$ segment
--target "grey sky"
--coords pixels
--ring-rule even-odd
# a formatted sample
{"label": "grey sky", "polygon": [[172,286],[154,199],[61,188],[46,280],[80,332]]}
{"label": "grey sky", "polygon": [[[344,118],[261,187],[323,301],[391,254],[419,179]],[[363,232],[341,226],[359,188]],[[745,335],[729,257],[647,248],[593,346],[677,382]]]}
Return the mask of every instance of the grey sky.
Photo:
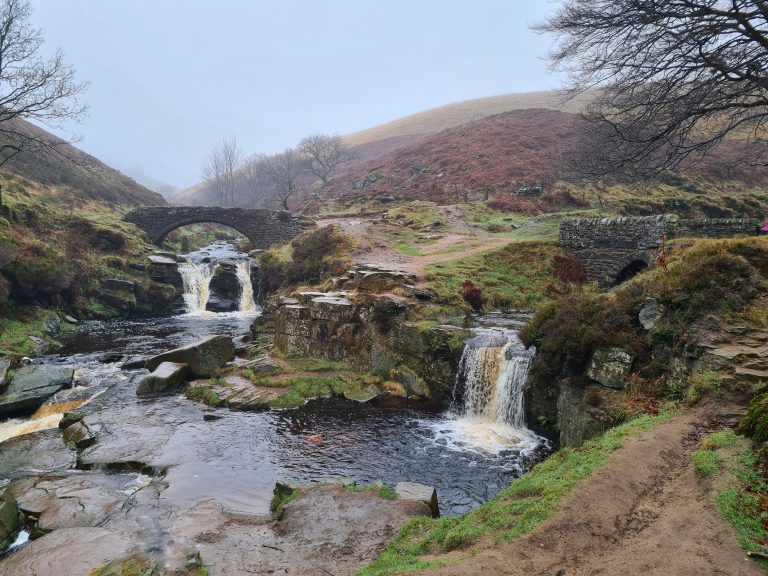
{"label": "grey sky", "polygon": [[553,88],[556,83],[543,60],[551,40],[532,34],[527,25],[540,20],[554,7],[543,0],[214,0],[33,0],[35,24],[43,28],[47,49],[61,48],[82,79],[92,83],[85,97],[91,108],[89,118],[75,129],[84,137],[78,146],[114,166],[143,172],[182,188],[200,180],[200,164],[210,148],[224,136],[236,136],[246,152],[272,153],[293,145],[304,135],[319,132],[347,134],[432,107],[477,97]]}

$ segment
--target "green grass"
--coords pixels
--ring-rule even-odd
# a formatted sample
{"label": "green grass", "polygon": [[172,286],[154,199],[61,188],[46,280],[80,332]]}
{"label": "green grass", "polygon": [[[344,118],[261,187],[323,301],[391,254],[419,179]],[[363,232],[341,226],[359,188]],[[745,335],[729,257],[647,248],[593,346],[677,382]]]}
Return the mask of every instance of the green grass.
{"label": "green grass", "polygon": [[321,372],[344,371],[349,369],[347,362],[325,360],[327,359],[307,357],[309,358],[292,359],[288,360],[292,369],[305,372]]}
{"label": "green grass", "polygon": [[716,473],[720,471],[723,461],[723,457],[715,451],[709,450],[699,450],[694,453],[692,457],[694,469],[699,476],[708,476]]}
{"label": "green grass", "polygon": [[392,541],[379,558],[359,572],[359,576],[380,576],[444,565],[448,561],[440,559],[424,560],[423,555],[428,554],[432,557],[469,546],[482,537],[491,537],[497,542],[508,541],[528,533],[554,514],[565,497],[576,485],[602,466],[614,451],[622,445],[627,437],[636,435],[672,417],[674,413],[664,413],[658,416],[641,416],[609,431],[599,438],[589,441],[580,447],[562,449],[524,475],[509,487],[477,509],[465,515],[433,519],[424,517],[415,519],[405,525],[398,536]]}
{"label": "green grass", "polygon": [[741,437],[735,433],[732,429],[725,429],[708,436],[701,444],[701,448],[705,450],[716,450],[733,446],[738,443]]}
{"label": "green grass", "polygon": [[[34,309],[30,319],[26,321],[0,317],[0,356],[10,356],[19,357],[32,355],[38,349],[39,345],[30,340],[29,336],[41,338],[49,345],[54,347],[60,344],[57,340],[48,335],[44,329],[44,322],[55,317],[56,312],[40,309]],[[62,334],[76,330],[75,326],[62,322],[61,327]]]}
{"label": "green grass", "polygon": [[460,289],[465,280],[470,280],[481,289],[488,310],[499,309],[531,309],[550,299],[546,290],[555,280],[553,273],[553,256],[562,252],[555,242],[525,242],[512,244],[501,249],[443,263],[432,264],[426,268],[426,287],[437,292],[437,301],[444,304],[461,304]]}
{"label": "green grass", "polygon": [[196,388],[189,388],[184,391],[184,396],[189,399],[199,401],[211,406],[216,407],[222,406],[223,402],[215,391],[207,388],[200,387]]}
{"label": "green grass", "polygon": [[[732,486],[719,493],[715,499],[716,506],[724,518],[735,530],[740,545],[747,551],[765,552],[764,542],[768,539],[768,532],[764,527],[764,523],[768,522],[768,510],[765,505],[768,492],[768,485],[765,478],[761,473],[761,467],[755,454],[751,449],[746,449],[738,456],[736,464],[731,471],[739,482],[739,486]],[[768,567],[768,562],[762,561],[763,568]]]}
{"label": "green grass", "polygon": [[346,491],[355,492],[375,492],[377,496],[385,500],[393,501],[398,499],[397,493],[393,489],[386,486],[370,485],[355,485],[347,484],[343,486]]}
{"label": "green grass", "polygon": [[[348,382],[337,376],[326,377],[312,376],[300,376],[284,381],[274,382],[272,385],[286,387],[290,390],[269,403],[272,407],[282,409],[299,407],[305,403],[307,399],[340,395],[347,391],[351,391],[359,385],[354,382]],[[269,385],[268,381],[263,381],[262,385]]]}

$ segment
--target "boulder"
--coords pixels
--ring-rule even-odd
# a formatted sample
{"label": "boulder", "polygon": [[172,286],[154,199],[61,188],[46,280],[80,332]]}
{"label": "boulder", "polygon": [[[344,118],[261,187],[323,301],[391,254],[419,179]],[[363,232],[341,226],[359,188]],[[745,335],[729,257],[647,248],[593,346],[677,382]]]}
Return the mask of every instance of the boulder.
{"label": "boulder", "polygon": [[14,542],[23,525],[23,516],[17,505],[15,498],[11,495],[10,491],[4,488],[0,488],[0,554],[11,546]]}
{"label": "boulder", "polygon": [[373,384],[371,384],[362,389],[349,391],[344,391],[344,397],[351,400],[363,403],[373,400],[381,396],[382,392],[378,387]]}
{"label": "boulder", "polygon": [[640,311],[638,317],[640,322],[647,331],[654,327],[656,323],[661,316],[661,312],[655,298],[648,297],[645,301],[644,307]]}
{"label": "boulder", "polygon": [[623,389],[625,384],[626,379],[630,372],[634,357],[625,351],[619,348],[603,348],[595,351],[590,362],[586,375],[591,380],[609,388],[619,389]]}
{"label": "boulder", "polygon": [[422,484],[410,482],[399,482],[394,489],[399,499],[408,500],[413,500],[425,503],[429,507],[433,518],[439,517],[439,509],[437,493],[435,487],[427,486]]}
{"label": "boulder", "polygon": [[146,364],[147,369],[154,371],[162,362],[174,362],[188,365],[189,377],[194,378],[207,378],[213,375],[214,371],[232,359],[235,354],[235,347],[230,336],[219,335],[164,353],[149,359]]}
{"label": "boulder", "polygon": [[66,386],[72,385],[74,370],[71,366],[51,365],[28,365],[17,370],[12,380],[0,396],[0,414],[24,410],[33,411],[43,404],[45,400]]}
{"label": "boulder", "polygon": [[61,333],[61,319],[57,316],[53,316],[43,321],[43,329],[45,333],[52,337],[58,337]]}
{"label": "boulder", "polygon": [[146,366],[147,361],[146,357],[142,356],[133,356],[126,359],[123,363],[121,367],[122,369],[127,370],[140,369]]}
{"label": "boulder", "polygon": [[82,421],[78,421],[63,430],[63,440],[68,447],[78,449],[83,449],[94,444],[96,442],[96,438],[91,433],[88,427],[82,422]]}
{"label": "boulder", "polygon": [[166,362],[161,363],[152,373],[141,379],[137,387],[136,392],[137,396],[152,396],[177,391],[183,384],[188,371],[188,367],[186,363]]}
{"label": "boulder", "polygon": [[64,320],[70,324],[76,325],[80,322],[75,318],[71,316],[67,315],[65,315],[64,318]]}

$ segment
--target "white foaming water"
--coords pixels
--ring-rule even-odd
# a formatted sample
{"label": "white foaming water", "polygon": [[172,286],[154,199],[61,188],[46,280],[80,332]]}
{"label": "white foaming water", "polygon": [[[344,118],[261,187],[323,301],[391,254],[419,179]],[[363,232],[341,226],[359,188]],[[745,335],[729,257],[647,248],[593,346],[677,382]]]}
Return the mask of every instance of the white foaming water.
{"label": "white foaming water", "polygon": [[183,298],[184,298],[187,313],[196,313],[205,312],[210,293],[209,288],[210,281],[213,276],[217,266],[213,264],[205,262],[192,262],[188,261],[179,265],[178,270],[182,277],[184,290]]}
{"label": "white foaming water", "polygon": [[453,405],[453,418],[433,428],[437,437],[449,448],[460,450],[474,449],[487,453],[496,454],[513,449],[522,453],[531,452],[544,441],[526,428],[523,401],[523,391],[535,350],[525,348],[517,336],[517,331],[509,328],[479,328],[474,330],[475,336],[466,343],[460,363],[455,386],[464,386],[460,395],[463,400],[461,405]]}
{"label": "white foaming water", "polygon": [[241,286],[241,295],[239,305],[240,312],[249,313],[256,311],[256,307],[250,273],[250,261],[245,260],[237,263],[236,274]]}

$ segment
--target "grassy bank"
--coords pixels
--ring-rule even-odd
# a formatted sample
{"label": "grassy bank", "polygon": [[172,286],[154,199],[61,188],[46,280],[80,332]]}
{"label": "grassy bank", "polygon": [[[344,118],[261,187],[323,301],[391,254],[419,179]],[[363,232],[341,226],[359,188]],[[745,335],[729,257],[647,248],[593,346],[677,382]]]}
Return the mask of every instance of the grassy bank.
{"label": "grassy bank", "polygon": [[562,253],[558,244],[552,241],[536,241],[515,243],[500,249],[465,258],[431,265],[426,268],[426,287],[436,292],[438,303],[452,305],[463,305],[460,294],[461,286],[466,280],[470,280],[481,290],[486,310],[530,310],[551,299],[550,291],[557,283],[554,277],[553,257]]}
{"label": "grassy bank", "polygon": [[360,571],[358,576],[380,576],[439,566],[458,560],[454,555],[450,559],[445,555],[456,550],[465,551],[464,557],[472,553],[472,543],[489,539],[497,543],[510,540],[528,533],[553,515],[564,498],[576,485],[601,467],[615,450],[622,446],[626,438],[637,435],[655,425],[668,420],[673,414],[668,412],[655,417],[646,415],[634,419],[575,449],[562,449],[534,468],[492,499],[468,514],[437,519],[419,518],[408,523],[377,560]]}

